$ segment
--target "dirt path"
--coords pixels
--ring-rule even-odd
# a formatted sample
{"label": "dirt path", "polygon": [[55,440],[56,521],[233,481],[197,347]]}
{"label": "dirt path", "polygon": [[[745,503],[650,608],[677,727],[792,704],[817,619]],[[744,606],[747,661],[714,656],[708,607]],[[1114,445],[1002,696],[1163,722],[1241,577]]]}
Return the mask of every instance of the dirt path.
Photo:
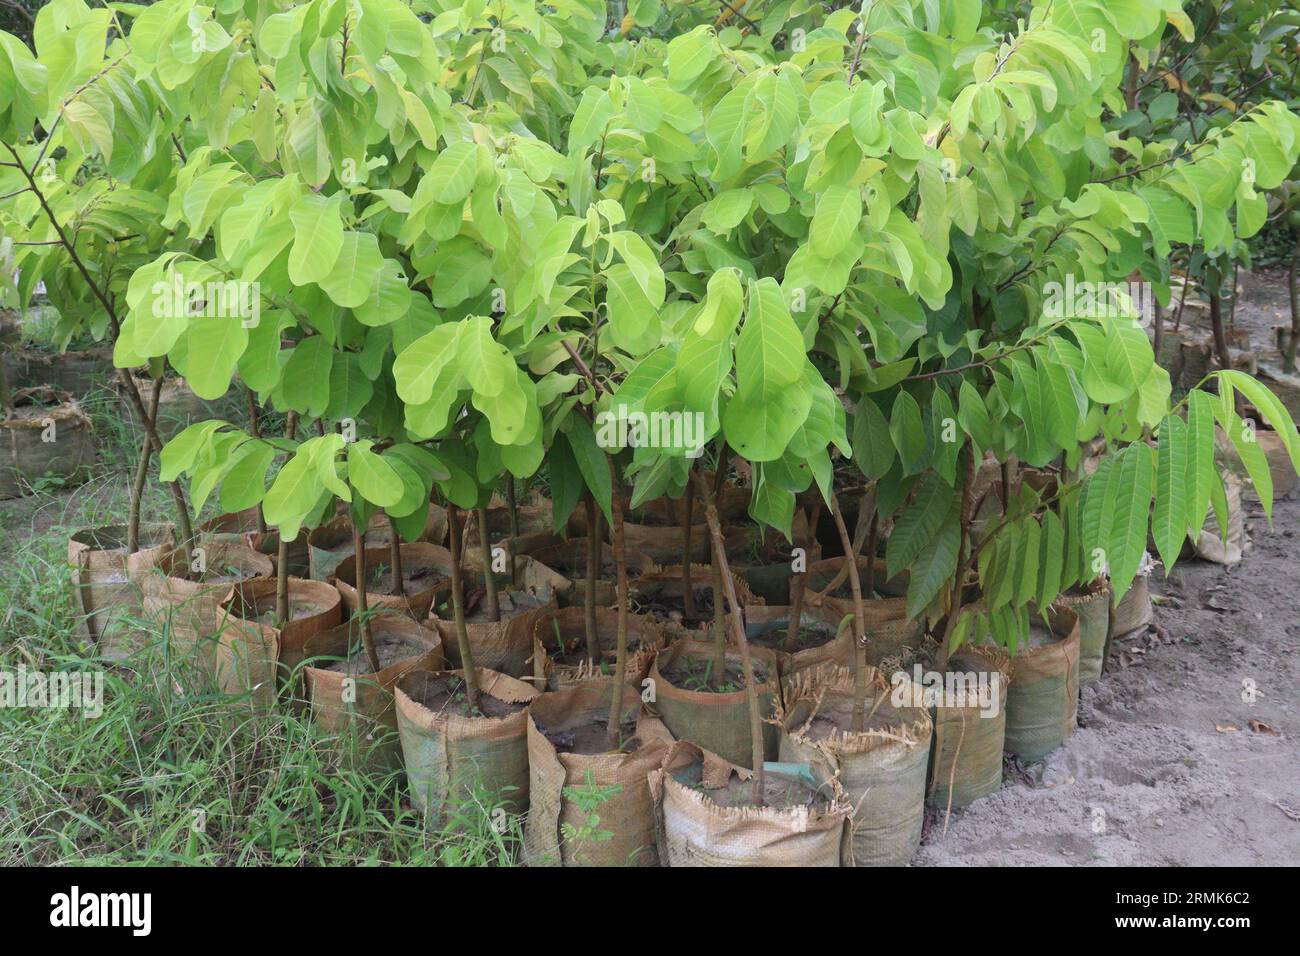
{"label": "dirt path", "polygon": [[[1196,560],[1179,564],[1167,581],[1158,567],[1150,590],[1170,600],[1157,609],[1156,621],[1168,632],[1169,644],[1152,632],[1115,646],[1104,681],[1083,691],[1078,731],[1023,781],[1008,772],[1001,792],[953,814],[945,837],[942,812],[932,819],[914,865],[1293,865],[1300,862],[1300,501],[1280,501],[1274,509],[1275,530],[1270,532],[1261,507],[1251,499],[1245,507],[1252,546],[1234,569]],[[1251,730],[1252,719],[1269,726],[1281,736]],[[1248,680],[1258,692],[1253,704],[1243,699]]]}

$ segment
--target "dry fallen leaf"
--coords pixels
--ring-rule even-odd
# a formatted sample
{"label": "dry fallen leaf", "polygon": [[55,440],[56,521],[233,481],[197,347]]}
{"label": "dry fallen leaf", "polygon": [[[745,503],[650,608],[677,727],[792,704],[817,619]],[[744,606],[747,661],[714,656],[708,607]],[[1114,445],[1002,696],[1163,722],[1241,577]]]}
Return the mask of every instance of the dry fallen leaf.
{"label": "dry fallen leaf", "polygon": [[1250,729],[1256,733],[1260,733],[1272,736],[1281,736],[1280,732],[1271,726],[1256,719],[1251,719],[1249,722]]}
{"label": "dry fallen leaf", "polygon": [[1217,724],[1216,722],[1215,728],[1218,733],[1235,733],[1239,729],[1235,726],[1230,724]]}

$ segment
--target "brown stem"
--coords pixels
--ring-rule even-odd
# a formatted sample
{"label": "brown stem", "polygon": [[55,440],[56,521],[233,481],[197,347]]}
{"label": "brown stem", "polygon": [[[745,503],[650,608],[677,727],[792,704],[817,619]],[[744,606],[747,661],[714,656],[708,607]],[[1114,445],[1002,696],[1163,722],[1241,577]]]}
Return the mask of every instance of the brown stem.
{"label": "brown stem", "polygon": [[819,498],[814,504],[809,521],[809,532],[804,545],[805,552],[803,558],[805,570],[794,574],[790,585],[791,603],[785,643],[787,651],[793,652],[796,647],[797,637],[801,624],[802,611],[807,585],[807,574],[806,567],[816,539],[816,531],[821,512],[821,502]]}
{"label": "brown stem", "polygon": [[1288,274],[1288,287],[1291,315],[1291,334],[1284,357],[1283,369],[1292,374],[1296,371],[1297,346],[1300,341],[1300,242],[1298,242],[1291,259]]}
{"label": "brown stem", "polygon": [[691,583],[691,555],[694,494],[688,483],[684,501],[683,542],[681,554],[682,582],[684,591],[683,604],[683,616],[686,621],[694,621],[698,615]]}
{"label": "brown stem", "polygon": [[368,609],[368,574],[365,549],[366,545],[366,528],[355,516],[352,522],[355,559],[355,571],[358,614],[361,624],[361,634],[364,647],[372,669],[372,673],[377,674],[381,668],[374,641]]}
{"label": "brown stem", "polygon": [[[139,551],[139,530],[143,496],[152,450],[151,442],[146,434],[141,446],[140,455],[129,504],[127,550],[130,555]],[[157,380],[150,399],[149,416],[156,421],[161,391],[161,380]]]}
{"label": "brown stem", "polygon": [[586,498],[586,509],[588,536],[586,542],[587,547],[586,584],[584,598],[584,624],[588,658],[594,667],[599,665],[601,658],[596,610],[596,594],[600,561],[601,544],[598,534],[599,511],[593,495],[588,494]]}
{"label": "brown stem", "polygon": [[515,542],[520,535],[518,508],[514,476],[507,472],[505,484],[505,491],[507,506],[509,532],[512,542],[510,550],[511,554],[511,578],[512,586],[518,586],[517,563],[514,558]]}
{"label": "brown stem", "polygon": [[856,555],[836,497],[832,491],[831,498],[831,513],[844,550],[854,607],[855,631],[854,635],[855,651],[854,695],[852,729],[856,734],[863,730],[866,689],[866,618],[860,577],[857,566]]}
{"label": "brown stem", "polygon": [[[705,504],[705,516],[711,538],[712,548],[722,572],[722,586],[732,614],[732,626],[736,643],[741,654],[750,719],[751,737],[751,759],[755,775],[753,800],[756,806],[763,806],[765,776],[762,725],[750,646],[745,634],[740,606],[725,554],[725,543],[715,502],[709,495],[707,483],[698,471],[693,476],[698,493]],[[715,593],[715,602],[720,602],[720,596]]]}
{"label": "brown stem", "polygon": [[486,508],[478,507],[475,511],[479,536],[480,556],[483,568],[485,592],[485,613],[487,621],[500,622],[500,606],[497,583],[492,568],[492,551],[488,528],[488,520]]}
{"label": "brown stem", "polygon": [[[277,550],[276,626],[281,629],[288,622],[290,613],[288,589],[289,568],[288,555],[289,545],[283,533],[279,533],[279,538]],[[290,411],[287,416],[286,425],[286,435],[291,441],[295,438],[298,419],[298,412]],[[358,588],[362,579],[358,575]]]}
{"label": "brown stem", "polygon": [[451,550],[453,557],[451,564],[451,583],[453,616],[469,708],[472,712],[478,709],[479,694],[473,658],[465,619],[464,602],[463,575],[459,558],[462,529],[458,508],[448,500],[447,509]]}
{"label": "brown stem", "polygon": [[[250,428],[251,433],[256,439],[261,439],[261,432],[256,397],[251,387],[245,387]],[[263,513],[259,505],[256,509],[256,520],[259,533],[263,536],[267,535],[268,530]]]}
{"label": "brown stem", "polygon": [[611,473],[611,526],[613,551],[616,570],[617,639],[614,679],[612,683],[609,714],[606,728],[608,744],[613,749],[619,746],[623,691],[626,679],[628,609],[628,583],[622,494],[611,458],[609,465]]}
{"label": "brown stem", "polygon": [[393,584],[392,593],[396,596],[405,597],[401,551],[401,543],[395,520],[389,514],[388,519],[391,539],[390,544],[390,563],[392,567]]}
{"label": "brown stem", "polygon": [[1164,310],[1158,301],[1153,301],[1153,350],[1158,360],[1160,360],[1163,341]]}
{"label": "brown stem", "polygon": [[1232,368],[1224,327],[1222,312],[1222,302],[1219,292],[1219,283],[1215,282],[1210,292],[1209,300],[1210,314],[1216,356],[1222,368],[1228,369]]}
{"label": "brown stem", "polygon": [[[723,683],[725,676],[726,632],[726,614],[722,594],[724,583],[724,578],[721,564],[714,549],[711,561],[711,579],[713,603],[713,641],[712,662],[710,684],[716,687]],[[690,587],[689,576],[686,583]]]}
{"label": "brown stem", "polygon": [[[873,507],[865,553],[866,562],[865,577],[862,583],[864,596],[868,599],[874,598],[875,586],[876,556],[879,534],[879,515]],[[853,562],[856,566],[856,553]]]}

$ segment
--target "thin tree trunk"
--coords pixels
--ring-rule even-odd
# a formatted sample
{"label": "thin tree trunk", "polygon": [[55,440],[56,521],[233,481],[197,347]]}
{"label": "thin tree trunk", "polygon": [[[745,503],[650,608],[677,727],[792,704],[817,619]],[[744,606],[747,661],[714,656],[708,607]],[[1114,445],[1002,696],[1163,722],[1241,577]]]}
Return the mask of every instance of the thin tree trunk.
{"label": "thin tree trunk", "polygon": [[622,494],[611,459],[610,464],[612,493],[611,497],[612,543],[616,572],[617,635],[615,671],[611,691],[611,699],[606,731],[608,743],[611,749],[617,748],[620,742],[620,733],[622,701],[626,677],[627,643],[628,585]]}
{"label": "thin tree trunk", "polygon": [[809,532],[804,544],[804,570],[793,574],[790,586],[791,602],[785,645],[787,651],[792,652],[796,649],[798,633],[801,625],[802,610],[807,586],[807,566],[816,538],[816,530],[821,511],[821,503],[819,498],[815,503],[809,521]]}
{"label": "thin tree trunk", "polygon": [[840,510],[837,497],[831,492],[831,513],[844,550],[854,607],[855,627],[854,639],[855,653],[854,698],[852,721],[852,728],[855,733],[863,730],[866,689],[866,618],[860,577],[850,536]]}
{"label": "thin tree trunk", "polygon": [[[152,445],[147,434],[142,443],[129,505],[127,552],[133,554],[139,551],[139,530],[144,490],[147,478],[152,450]],[[161,381],[156,381],[151,397],[148,412],[151,419],[156,421],[161,393]]]}
{"label": "thin tree trunk", "polygon": [[686,621],[694,621],[698,616],[691,581],[692,529],[694,494],[688,480],[685,496],[683,529],[683,543],[681,555],[681,571],[684,594],[683,601],[683,616]]}
{"label": "thin tree trunk", "polygon": [[479,695],[476,673],[465,620],[463,581],[463,575],[459,558],[462,529],[458,508],[448,500],[447,507],[451,552],[453,557],[451,569],[451,586],[454,623],[469,707],[472,712],[478,709]]}
{"label": "thin tree trunk", "polygon": [[[878,545],[879,529],[879,514],[873,509],[864,557],[866,561],[865,577],[863,581],[863,589],[864,597],[869,600],[875,597],[875,587],[876,553]],[[853,562],[856,566],[856,554]]]}
{"label": "thin tree trunk", "polygon": [[[721,563],[715,552],[712,556],[712,593],[714,605],[714,646],[712,679],[715,684],[721,683],[725,676],[726,614],[723,604],[723,587],[725,552]],[[720,438],[717,446],[718,451],[713,484],[712,497],[701,497],[705,503],[713,502],[716,513],[716,504],[725,480],[725,442]],[[728,586],[734,587],[734,583],[729,581]]]}
{"label": "thin tree trunk", "polygon": [[[715,550],[711,557],[711,572],[712,596],[714,605],[712,630],[713,636],[712,664],[710,678],[710,683],[715,687],[723,683],[725,675],[726,635],[726,612],[723,599],[724,578],[721,564]],[[688,579],[687,586],[691,585]]]}
{"label": "thin tree trunk", "polygon": [[505,486],[507,506],[509,532],[512,542],[510,550],[511,558],[511,582],[514,587],[518,587],[517,568],[514,556],[515,550],[515,544],[520,534],[518,507],[513,474],[507,473]]}
{"label": "thin tree trunk", "polygon": [[393,583],[392,593],[396,596],[405,597],[405,590],[401,552],[401,542],[395,520],[389,514],[388,519],[391,539],[390,544],[390,563],[392,567]]}
{"label": "thin tree trunk", "polygon": [[[245,386],[250,427],[250,431],[254,438],[261,439],[261,433],[256,398],[251,387]],[[256,508],[256,520],[259,533],[263,536],[267,535],[268,529],[260,504]]]}
{"label": "thin tree trunk", "polygon": [[500,622],[500,605],[497,585],[492,566],[492,551],[488,528],[488,520],[486,508],[479,507],[475,509],[479,536],[480,555],[483,568],[485,592],[485,613],[487,621]]}
{"label": "thin tree trunk", "polygon": [[[765,773],[761,715],[750,647],[741,618],[741,612],[725,553],[725,543],[715,502],[709,495],[707,483],[696,471],[693,475],[700,497],[705,502],[705,516],[712,542],[712,549],[723,573],[723,586],[726,598],[732,612],[732,626],[736,643],[741,655],[750,718],[751,738],[751,757],[754,773],[753,803],[761,807],[764,802]],[[715,602],[721,602],[721,596],[715,594]]]}
{"label": "thin tree trunk", "polygon": [[1288,275],[1288,287],[1291,315],[1291,332],[1284,356],[1283,370],[1290,373],[1296,372],[1296,363],[1297,347],[1300,342],[1300,242],[1298,242],[1291,259]]}
{"label": "thin tree trunk", "polygon": [[1231,361],[1225,333],[1222,312],[1222,302],[1220,294],[1220,284],[1217,280],[1210,289],[1209,308],[1216,356],[1221,367],[1225,369],[1231,369]]}
{"label": "thin tree trunk", "polygon": [[586,543],[587,547],[586,584],[584,598],[584,621],[587,651],[589,660],[595,665],[599,664],[601,659],[596,608],[596,593],[599,571],[601,543],[598,534],[599,511],[593,495],[588,494],[586,498],[586,509],[588,536]]}
{"label": "thin tree trunk", "polygon": [[355,559],[356,588],[358,605],[358,615],[361,621],[361,634],[364,647],[373,673],[378,673],[381,668],[374,641],[368,609],[368,580],[366,556],[366,530],[363,524],[354,518],[352,522]]}
{"label": "thin tree trunk", "polygon": [[[156,420],[149,417],[133,376],[128,369],[120,368],[118,372],[118,378],[123,387],[133,411],[140,422],[155,453],[161,454],[163,443],[157,433]],[[172,498],[181,540],[180,545],[187,553],[193,547],[194,537],[193,525],[187,503],[181,483],[177,480],[169,483],[169,490]],[[117,339],[118,333],[115,325],[114,343]],[[160,381],[157,388],[161,387]]]}
{"label": "thin tree trunk", "polygon": [[[277,559],[276,569],[277,573],[276,604],[276,626],[282,628],[289,619],[290,611],[289,607],[288,580],[289,576],[288,561],[289,545],[282,532],[277,531],[278,536]],[[291,440],[295,439],[298,417],[297,412],[289,411],[286,422],[286,436]]]}
{"label": "thin tree trunk", "polygon": [[1158,301],[1153,301],[1153,350],[1159,362],[1160,359],[1163,339],[1164,310]]}

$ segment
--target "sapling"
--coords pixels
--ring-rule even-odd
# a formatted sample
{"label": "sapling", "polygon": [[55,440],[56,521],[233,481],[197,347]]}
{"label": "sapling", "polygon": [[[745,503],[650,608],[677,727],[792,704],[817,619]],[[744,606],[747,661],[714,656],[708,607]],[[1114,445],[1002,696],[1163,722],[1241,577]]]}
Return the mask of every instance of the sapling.
{"label": "sapling", "polygon": [[[447,508],[451,555],[451,593],[454,624],[469,710],[473,713],[479,710],[479,692],[472,651],[466,624],[463,573],[459,558],[463,529],[459,508],[448,499]],[[485,574],[491,569],[485,569]]]}
{"label": "sapling", "polygon": [[594,666],[600,665],[601,653],[596,612],[596,590],[600,567],[602,546],[601,535],[601,513],[593,496],[589,492],[585,496],[586,520],[587,524],[585,585],[584,602],[584,627],[588,657]]}
{"label": "sapling", "polygon": [[372,673],[378,673],[381,668],[374,641],[368,604],[368,589],[366,551],[366,517],[355,509],[352,518],[356,588],[358,606],[357,611],[363,645],[372,669]]}
{"label": "sapling", "polygon": [[500,622],[501,616],[498,588],[492,566],[492,548],[486,508],[481,506],[474,509],[477,525],[481,566],[482,564],[485,593],[485,618],[491,622]]}
{"label": "sapling", "polygon": [[[722,575],[722,593],[714,593],[715,604],[721,605],[724,593],[731,613],[730,617],[735,641],[741,657],[751,730],[751,759],[754,772],[753,801],[756,806],[763,806],[765,778],[762,720],[750,647],[745,632],[738,599],[728,565],[719,516],[715,501],[702,475],[697,471],[692,474],[698,493],[705,504],[705,516],[715,560]],[[718,466],[721,471],[721,459]]]}
{"label": "sapling", "polygon": [[[277,552],[277,565],[276,608],[275,619],[277,628],[283,628],[290,618],[288,541],[282,532],[279,536]],[[289,411],[286,420],[286,436],[291,442],[295,439],[299,414],[294,411]],[[363,590],[363,583],[358,572],[358,589]]]}

